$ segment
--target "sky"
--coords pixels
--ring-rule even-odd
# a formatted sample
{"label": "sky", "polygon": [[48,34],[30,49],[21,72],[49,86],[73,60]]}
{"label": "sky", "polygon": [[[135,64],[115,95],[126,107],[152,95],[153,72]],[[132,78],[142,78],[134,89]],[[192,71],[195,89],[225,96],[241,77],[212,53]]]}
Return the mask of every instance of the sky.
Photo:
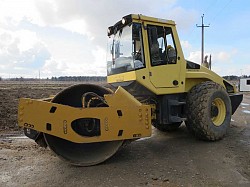
{"label": "sky", "polygon": [[205,55],[212,54],[212,70],[222,76],[229,75],[250,75],[250,24],[248,24],[250,19],[250,1],[244,0],[133,0],[39,0],[0,0],[0,77],[5,78],[15,77],[34,78],[38,78],[40,73],[41,78],[50,78],[54,76],[105,76],[106,72],[107,30],[108,26],[113,25],[124,16],[131,13],[144,15],[173,20],[176,22],[178,32],[185,58],[195,62],[200,63],[201,49],[201,29],[195,26],[201,24],[201,17],[204,13],[204,24],[210,26],[205,31]]}

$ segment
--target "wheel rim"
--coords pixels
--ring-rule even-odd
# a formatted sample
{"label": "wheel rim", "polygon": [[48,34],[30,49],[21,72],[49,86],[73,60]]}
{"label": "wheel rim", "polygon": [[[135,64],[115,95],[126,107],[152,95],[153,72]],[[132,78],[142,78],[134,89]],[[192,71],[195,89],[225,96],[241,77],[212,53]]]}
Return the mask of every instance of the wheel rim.
{"label": "wheel rim", "polygon": [[224,102],[221,98],[217,98],[213,100],[211,108],[211,116],[212,122],[213,122],[215,126],[219,126],[222,125],[225,119],[226,115],[226,107]]}

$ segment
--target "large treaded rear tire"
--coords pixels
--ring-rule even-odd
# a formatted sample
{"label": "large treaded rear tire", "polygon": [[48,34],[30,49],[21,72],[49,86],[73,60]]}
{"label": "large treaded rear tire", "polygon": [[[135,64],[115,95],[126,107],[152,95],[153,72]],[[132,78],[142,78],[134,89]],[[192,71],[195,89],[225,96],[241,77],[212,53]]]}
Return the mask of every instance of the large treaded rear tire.
{"label": "large treaded rear tire", "polygon": [[190,91],[187,96],[187,118],[186,125],[188,130],[198,138],[205,140],[214,141],[222,139],[225,135],[228,128],[230,124],[231,118],[231,104],[229,96],[225,89],[220,85],[214,82],[207,81],[193,87]]}

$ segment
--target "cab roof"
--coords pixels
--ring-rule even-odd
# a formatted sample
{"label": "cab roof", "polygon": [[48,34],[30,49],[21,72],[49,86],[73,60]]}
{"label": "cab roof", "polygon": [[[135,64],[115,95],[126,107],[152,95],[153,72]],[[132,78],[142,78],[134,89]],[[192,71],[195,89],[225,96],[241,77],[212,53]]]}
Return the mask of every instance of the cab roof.
{"label": "cab roof", "polygon": [[158,24],[164,24],[171,25],[175,26],[175,22],[171,20],[162,19],[158,18],[151,17],[140,14],[130,14],[125,16],[120,20],[115,25],[108,27],[108,36],[109,36],[116,33],[119,30],[125,26],[129,24],[130,24],[135,21],[139,21],[144,22],[144,21],[153,23]]}
{"label": "cab roof", "polygon": [[150,21],[148,22],[162,23],[166,24],[175,25],[175,22],[171,20],[164,19],[152,17],[147,16],[140,14],[131,14],[126,16],[130,16],[133,17],[131,18],[135,20]]}

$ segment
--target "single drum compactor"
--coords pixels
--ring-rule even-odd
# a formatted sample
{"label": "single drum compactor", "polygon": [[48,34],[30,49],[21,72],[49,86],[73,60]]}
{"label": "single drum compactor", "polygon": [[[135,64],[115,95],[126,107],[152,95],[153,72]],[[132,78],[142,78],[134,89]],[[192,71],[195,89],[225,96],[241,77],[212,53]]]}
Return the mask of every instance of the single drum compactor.
{"label": "single drum compactor", "polygon": [[53,97],[44,99],[38,99],[20,98],[18,112],[18,123],[28,137],[35,140],[40,146],[47,146],[62,159],[67,161],[74,165],[87,166],[94,165],[102,162],[114,155],[121,146],[127,142],[141,138],[151,136],[153,126],[161,131],[168,131],[175,130],[184,122],[188,130],[197,138],[210,141],[215,141],[223,138],[230,124],[231,118],[242,100],[242,94],[238,94],[235,87],[230,83],[209,69],[185,59],[177,33],[174,21],[132,14],[124,17],[114,25],[108,28],[108,35],[109,39],[107,61],[107,81],[115,90],[92,84],[81,84],[72,86],[62,91]]}

